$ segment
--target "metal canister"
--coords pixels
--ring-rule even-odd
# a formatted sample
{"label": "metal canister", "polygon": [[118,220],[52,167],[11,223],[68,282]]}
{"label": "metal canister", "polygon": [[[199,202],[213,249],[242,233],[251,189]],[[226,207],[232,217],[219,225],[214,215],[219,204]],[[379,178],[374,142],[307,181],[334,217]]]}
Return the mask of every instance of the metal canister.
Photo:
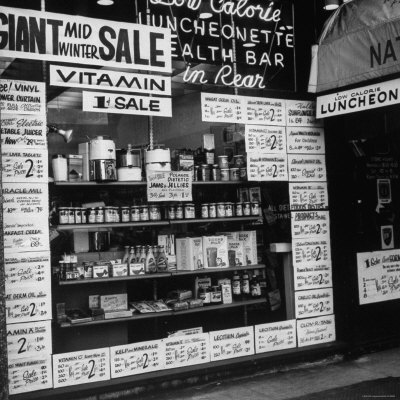
{"label": "metal canister", "polygon": [[82,207],[80,207],[81,215],[81,222],[82,224],[86,224],[87,222],[86,209]]}
{"label": "metal canister", "polygon": [[240,172],[239,168],[233,167],[235,168],[230,168],[229,173],[230,171],[230,180],[233,181],[239,181],[240,179]]}
{"label": "metal canister", "polygon": [[147,205],[142,205],[144,206],[140,206],[139,209],[140,221],[148,221],[149,219],[149,209]]}
{"label": "metal canister", "polygon": [[202,164],[201,166],[200,173],[201,181],[210,181],[210,165],[206,164]]}
{"label": "metal canister", "polygon": [[106,206],[104,209],[104,222],[109,223],[113,223],[114,221],[114,208],[110,206]]}
{"label": "metal canister", "polygon": [[226,216],[225,209],[225,203],[224,203],[220,202],[222,203],[217,203],[217,206],[216,215],[218,218],[222,218]]}
{"label": "metal canister", "polygon": [[257,202],[252,202],[251,205],[251,215],[256,216],[260,215],[259,214],[260,209],[259,207],[259,203]]}
{"label": "metal canister", "polygon": [[235,155],[234,157],[233,155],[234,165],[234,166],[240,168],[244,166],[245,164],[245,160],[243,155]]}
{"label": "metal canister", "polygon": [[217,163],[212,166],[211,173],[211,178],[213,181],[217,181],[221,180],[221,171]]}
{"label": "metal canister", "polygon": [[228,217],[232,217],[233,215],[233,203],[229,202],[225,203],[225,216]]}
{"label": "metal canister", "polygon": [[216,203],[209,203],[208,209],[209,217],[210,218],[216,218],[217,212],[216,213],[217,206],[216,208]]}
{"label": "metal canister", "polygon": [[229,181],[230,179],[230,175],[229,168],[221,168],[220,171],[220,180],[223,181]]}
{"label": "metal canister", "polygon": [[68,224],[69,222],[69,211],[67,207],[59,207],[58,212],[59,220],[59,224]]}
{"label": "metal canister", "polygon": [[81,209],[80,207],[76,207],[74,208],[75,220],[75,224],[81,224],[82,222],[82,214]]}
{"label": "metal canister", "polygon": [[200,166],[198,165],[194,165],[193,172],[193,181],[197,181],[199,180],[199,176]]}
{"label": "metal canister", "polygon": [[96,223],[96,209],[94,208],[88,208],[87,211],[87,222],[90,223]]}
{"label": "metal canister", "polygon": [[184,215],[185,219],[191,219],[195,218],[195,207],[193,203],[186,203],[184,207]]}
{"label": "metal canister", "polygon": [[208,203],[204,203],[202,204],[201,205],[201,217],[204,218],[209,218],[209,205]]}
{"label": "metal canister", "polygon": [[171,220],[175,220],[176,218],[176,210],[175,205],[171,204],[169,205],[168,206],[168,219]]}
{"label": "metal canister", "polygon": [[250,216],[251,214],[251,203],[249,202],[243,202],[243,216]]}
{"label": "metal canister", "polygon": [[183,219],[183,208],[182,204],[177,204],[176,207],[176,214],[175,212],[176,219]]}
{"label": "metal canister", "polygon": [[75,224],[75,212],[74,208],[70,207],[69,209],[68,207],[68,224]]}
{"label": "metal canister", "polygon": [[218,165],[220,169],[224,169],[229,168],[228,156],[226,155],[222,155],[218,156]]}
{"label": "metal canister", "polygon": [[247,168],[245,167],[241,167],[243,168],[239,168],[239,172],[240,180],[245,181],[247,180]]}
{"label": "metal canister", "polygon": [[126,206],[122,206],[120,209],[121,215],[121,222],[130,222],[130,207]]}
{"label": "metal canister", "polygon": [[95,222],[98,223],[104,223],[105,219],[105,211],[103,207],[97,207],[95,210],[96,214],[95,215]]}
{"label": "metal canister", "polygon": [[130,221],[135,222],[140,221],[140,207],[138,206],[131,206],[130,211]]}
{"label": "metal canister", "polygon": [[160,220],[161,218],[161,214],[160,207],[159,205],[155,205],[151,204],[153,205],[149,205],[149,219],[152,221]]}
{"label": "metal canister", "polygon": [[243,216],[243,203],[241,202],[237,202],[235,205],[235,215],[238,216]]}
{"label": "metal canister", "polygon": [[200,287],[199,290],[198,295],[199,299],[203,300],[203,305],[207,305],[210,304],[211,300],[211,292],[210,288],[206,287]]}

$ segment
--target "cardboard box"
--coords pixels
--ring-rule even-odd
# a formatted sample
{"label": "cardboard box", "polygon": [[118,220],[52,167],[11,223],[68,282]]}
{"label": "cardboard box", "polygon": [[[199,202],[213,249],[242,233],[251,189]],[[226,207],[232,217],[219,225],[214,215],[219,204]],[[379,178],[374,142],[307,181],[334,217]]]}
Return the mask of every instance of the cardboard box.
{"label": "cardboard box", "polygon": [[202,288],[206,288],[211,287],[211,277],[196,277],[195,281],[194,290],[194,297],[197,298],[198,298],[199,289]]}
{"label": "cardboard box", "polygon": [[101,308],[106,312],[104,313],[111,312],[120,311],[124,311],[128,309],[128,306],[127,293],[121,293],[123,294],[118,294],[106,295],[100,296],[100,308]]}
{"label": "cardboard box", "polygon": [[106,265],[102,265],[100,266],[93,266],[93,278],[108,278],[109,276],[108,266]]}
{"label": "cardboard box", "polygon": [[199,238],[182,238],[176,239],[176,244],[177,270],[195,270],[204,268],[202,238],[198,237]]}
{"label": "cardboard box", "polygon": [[129,266],[129,275],[141,275],[145,274],[145,270],[144,263],[130,263]]}
{"label": "cardboard box", "polygon": [[225,268],[229,267],[227,237],[223,235],[218,236],[203,236],[203,256],[205,268]]}
{"label": "cardboard box", "polygon": [[239,241],[243,243],[244,248],[245,260],[245,265],[255,265],[258,263],[257,252],[257,240],[256,231],[238,231]]}
{"label": "cardboard box", "polygon": [[114,277],[123,276],[127,276],[128,274],[128,268],[126,264],[112,264],[111,269],[111,276]]}

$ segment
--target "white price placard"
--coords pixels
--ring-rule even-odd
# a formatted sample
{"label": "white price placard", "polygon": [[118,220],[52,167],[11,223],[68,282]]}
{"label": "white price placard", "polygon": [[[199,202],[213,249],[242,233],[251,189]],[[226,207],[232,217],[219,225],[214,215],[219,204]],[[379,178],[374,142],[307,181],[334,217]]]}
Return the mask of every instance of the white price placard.
{"label": "white price placard", "polygon": [[7,324],[7,342],[8,360],[14,360],[25,358],[30,358],[34,359],[49,356],[52,352],[52,345],[51,322],[50,320],[47,321],[31,322],[15,324]]}
{"label": "white price placard", "polygon": [[12,395],[52,388],[53,386],[51,356],[42,357],[42,356],[37,358],[28,358],[17,360],[9,360],[8,364],[9,390],[10,394]]}
{"label": "white price placard", "polygon": [[357,253],[358,284],[359,290],[359,300],[361,305],[380,302],[388,300],[400,299],[400,249],[393,249],[391,250],[386,250],[373,252]]}
{"label": "white price placard", "polygon": [[279,99],[266,98],[258,97],[244,97],[245,101],[244,106],[245,104],[246,122],[249,124],[267,125],[286,126],[286,107],[285,100]]}
{"label": "white price placard", "polygon": [[294,266],[294,278],[295,290],[301,290],[316,289],[321,288],[332,287],[332,266],[330,261],[318,264],[312,265]]}
{"label": "white price placard", "polygon": [[325,147],[324,128],[295,127],[286,127],[287,141],[287,153],[310,154],[325,154]]}
{"label": "white price placard", "polygon": [[162,340],[156,340],[152,341],[142,342],[119,346],[110,347],[111,371],[111,378],[117,378],[127,376],[140,374],[164,369],[165,365],[165,346]]}
{"label": "white price placard", "polygon": [[[0,113],[3,117],[4,114],[45,114],[46,110],[45,83],[41,82],[2,79],[0,82]],[[4,49],[3,54],[5,55]]]}
{"label": "white price placard", "polygon": [[291,228],[292,238],[296,239],[299,238],[328,238],[330,234],[330,228],[329,211],[305,211],[303,212],[293,212],[291,215]]}
{"label": "white price placard", "polygon": [[161,171],[147,174],[147,198],[149,202],[179,201],[192,201],[192,181],[193,173],[190,171],[183,171],[163,172]]}
{"label": "white price placard", "polygon": [[307,266],[316,265],[328,262],[331,260],[331,256],[330,241],[327,239],[317,239],[312,238],[308,239],[292,239],[293,263],[294,266]]}
{"label": "white price placard", "polygon": [[254,326],[255,332],[255,344],[256,354],[296,347],[296,320],[287,320],[279,322],[257,325]]}
{"label": "white price placard", "polygon": [[325,158],[325,156],[323,155],[288,154],[288,155],[289,182],[319,182],[327,180]]}
{"label": "white price placard", "polygon": [[297,320],[297,330],[298,346],[301,347],[335,341],[336,337],[335,326],[335,315],[329,315],[325,316],[307,319]]}
{"label": "white price placard", "polygon": [[309,210],[328,209],[328,201],[327,182],[322,182],[320,183],[289,183],[290,208],[292,211]]}
{"label": "white price placard", "polygon": [[249,181],[287,181],[288,177],[287,168],[288,168],[287,161],[287,154],[271,154],[271,155],[259,153],[247,153],[247,175]]}
{"label": "white price placard", "polygon": [[243,96],[224,95],[212,93],[207,93],[201,92],[202,121],[209,122],[243,123],[245,116],[244,100]]}
{"label": "white price placard", "polygon": [[333,314],[333,292],[332,288],[322,288],[324,289],[319,289],[299,291],[295,291],[295,303],[296,317],[297,319],[306,318],[316,317],[316,316]]}
{"label": "white price placard", "polygon": [[29,115],[7,114],[1,116],[0,127],[0,131],[1,145],[4,150],[36,148],[47,149],[47,136],[46,115]]}
{"label": "white price placard", "polygon": [[210,358],[209,333],[201,333],[203,334],[187,335],[164,339],[165,349],[165,368],[174,368],[200,364],[210,362]]}
{"label": "white price placard", "polygon": [[250,326],[210,332],[210,339],[211,361],[216,361],[251,355],[255,353],[254,342],[254,327]]}
{"label": "white price placard", "polygon": [[245,125],[245,143],[247,152],[272,153],[279,153],[283,154],[286,153],[286,128],[279,126]]}
{"label": "white price placard", "polygon": [[110,348],[102,348],[90,350],[58,354],[53,355],[53,366],[54,388],[55,388],[88,383],[102,381],[110,380]]}
{"label": "white price placard", "polygon": [[31,182],[38,183],[48,183],[48,155],[47,150],[41,149],[30,149],[24,150],[18,149],[20,150],[2,150],[2,163],[1,167],[3,183],[9,183],[18,182],[26,184]]}
{"label": "white price placard", "polygon": [[287,116],[287,126],[306,126],[319,127],[323,126],[323,120],[316,120],[316,102],[311,100],[286,100]]}

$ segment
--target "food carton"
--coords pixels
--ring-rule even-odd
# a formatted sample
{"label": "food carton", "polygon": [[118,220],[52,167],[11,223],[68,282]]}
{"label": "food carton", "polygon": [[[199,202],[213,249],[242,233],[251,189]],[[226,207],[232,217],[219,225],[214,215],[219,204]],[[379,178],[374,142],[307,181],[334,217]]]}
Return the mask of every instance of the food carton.
{"label": "food carton", "polygon": [[203,254],[202,237],[196,238],[182,238],[176,239],[176,244],[177,270],[195,270],[204,268]]}
{"label": "food carton", "polygon": [[239,231],[238,233],[239,237],[239,241],[243,243],[244,249],[245,261],[245,265],[256,265],[258,261],[257,256],[257,242],[256,231]]}
{"label": "food carton", "polygon": [[228,256],[227,236],[221,235],[219,236],[203,236],[203,256],[205,268],[225,268],[229,267]]}

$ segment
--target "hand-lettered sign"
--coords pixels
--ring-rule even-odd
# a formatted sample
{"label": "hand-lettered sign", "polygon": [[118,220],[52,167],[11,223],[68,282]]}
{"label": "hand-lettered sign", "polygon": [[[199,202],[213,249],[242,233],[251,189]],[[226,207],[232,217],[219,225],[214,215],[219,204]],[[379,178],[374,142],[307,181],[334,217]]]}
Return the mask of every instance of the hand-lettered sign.
{"label": "hand-lettered sign", "polygon": [[328,199],[327,186],[326,182],[321,182],[319,183],[289,183],[290,207],[292,211],[309,210],[328,209]]}
{"label": "hand-lettered sign", "polygon": [[295,291],[295,299],[296,319],[305,318],[316,317],[316,316],[333,314],[333,292],[332,288],[322,288],[324,289],[319,289],[299,291]]}
{"label": "hand-lettered sign", "polygon": [[255,331],[255,344],[256,354],[261,353],[291,348],[296,348],[296,320],[286,320],[280,322],[257,325],[254,327]]}
{"label": "hand-lettered sign", "polygon": [[182,201],[192,201],[192,181],[193,173],[186,171],[174,171],[170,172],[159,171],[147,174],[147,198],[149,202]]}
{"label": "hand-lettered sign", "polygon": [[286,136],[285,127],[273,126],[251,125],[245,125],[245,138],[246,150],[247,152],[270,153],[286,153]]}
{"label": "hand-lettered sign", "polygon": [[326,315],[328,316],[315,317],[317,318],[302,319],[297,321],[297,328],[298,346],[301,347],[323,343],[335,341],[336,337],[335,326],[335,315]]}

